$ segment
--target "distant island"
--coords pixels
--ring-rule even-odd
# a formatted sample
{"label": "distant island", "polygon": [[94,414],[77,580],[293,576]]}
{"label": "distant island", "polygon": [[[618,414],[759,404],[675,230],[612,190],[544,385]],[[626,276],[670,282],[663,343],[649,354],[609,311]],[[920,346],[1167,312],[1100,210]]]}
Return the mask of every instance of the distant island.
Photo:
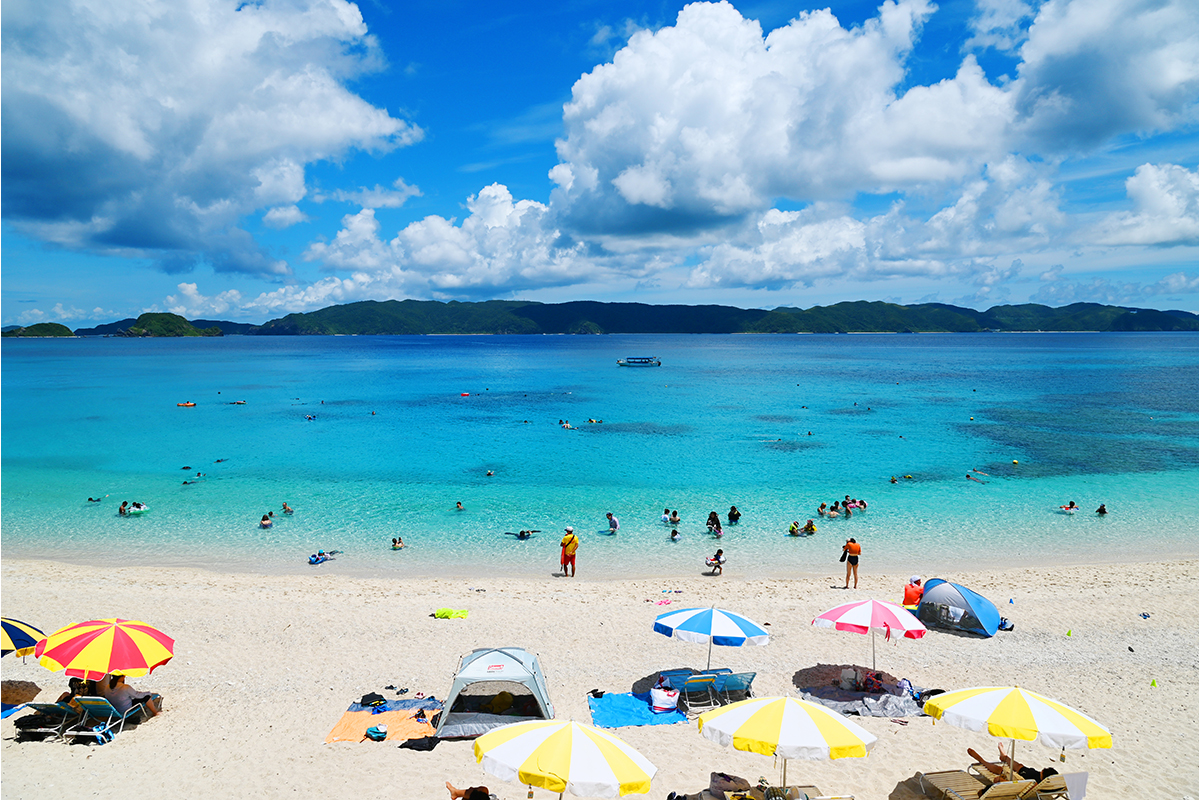
{"label": "distant island", "polygon": [[[1001,305],[983,311],[935,303],[904,305],[881,302],[856,301],[809,308],[744,309],[718,305],[659,305],[581,301],[554,304],[498,300],[478,302],[393,300],[356,302],[305,313],[295,313],[257,325],[214,320],[188,320],[178,315],[158,312],[73,332],[75,336],[157,337],[247,335],[601,334],[664,333],[785,334],[999,332],[1063,331],[1130,332],[1198,331],[1200,319],[1195,313],[1082,303],[1055,308],[1037,304]],[[5,331],[4,336],[71,336],[70,330],[53,322]]]}

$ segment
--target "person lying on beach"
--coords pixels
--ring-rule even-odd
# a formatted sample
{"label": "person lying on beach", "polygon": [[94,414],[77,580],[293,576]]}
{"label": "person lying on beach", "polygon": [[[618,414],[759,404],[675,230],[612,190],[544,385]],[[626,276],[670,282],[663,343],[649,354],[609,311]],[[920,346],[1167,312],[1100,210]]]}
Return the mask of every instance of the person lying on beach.
{"label": "person lying on beach", "polygon": [[491,796],[487,787],[482,786],[478,787],[470,787],[466,789],[457,789],[447,780],[446,786],[450,794],[451,800],[488,800]]}
{"label": "person lying on beach", "polygon": [[136,703],[142,703],[147,712],[152,716],[158,716],[161,712],[152,694],[146,693],[139,693],[126,683],[124,675],[111,675],[107,681],[101,679],[97,684],[97,688],[103,697],[109,701],[119,713],[124,714]]}
{"label": "person lying on beach", "polygon": [[1006,754],[1002,743],[998,744],[1000,764],[988,762],[972,749],[968,748],[968,755],[972,756],[978,764],[991,774],[1002,777],[1006,776],[1010,769],[1023,779],[1040,781],[1050,776],[1059,774],[1054,768],[1048,767],[1040,771],[1015,761]]}

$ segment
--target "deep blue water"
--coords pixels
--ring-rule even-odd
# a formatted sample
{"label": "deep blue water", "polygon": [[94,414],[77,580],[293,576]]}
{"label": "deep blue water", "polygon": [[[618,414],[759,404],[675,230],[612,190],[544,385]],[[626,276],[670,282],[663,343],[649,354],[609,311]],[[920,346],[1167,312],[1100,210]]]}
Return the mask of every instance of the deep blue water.
{"label": "deep blue water", "polygon": [[[206,564],[220,569],[311,570],[304,558],[319,548],[346,551],[322,571],[419,575],[494,573],[546,575],[556,569],[560,531],[571,524],[581,533],[580,575],[594,577],[695,574],[718,545],[730,557],[730,573],[780,575],[837,572],[841,543],[851,535],[864,545],[863,570],[920,571],[964,565],[1146,560],[1198,554],[1197,337],[1193,334],[952,334],[825,336],[242,337],[160,340],[3,340],[2,554],[103,563]],[[813,518],[816,505],[848,495],[869,500],[869,510],[848,520],[818,521],[816,537],[785,537],[789,521]],[[745,516],[716,543],[702,525],[710,510],[725,514],[734,503]],[[672,544],[659,518],[665,506],[681,512],[683,541]],[[660,368],[618,368],[617,357],[656,354]],[[115,515],[121,500],[145,501],[151,512],[133,519]],[[618,536],[604,534],[606,510],[622,520]],[[526,542],[504,534],[523,528],[543,531]],[[1070,499],[1085,509],[1071,517],[1057,510]],[[256,525],[268,509],[278,516],[271,530]],[[411,546],[395,553],[387,547],[398,534]],[[284,500],[297,510],[291,518],[278,515]],[[1111,513],[1102,519],[1091,512],[1103,501]]]}

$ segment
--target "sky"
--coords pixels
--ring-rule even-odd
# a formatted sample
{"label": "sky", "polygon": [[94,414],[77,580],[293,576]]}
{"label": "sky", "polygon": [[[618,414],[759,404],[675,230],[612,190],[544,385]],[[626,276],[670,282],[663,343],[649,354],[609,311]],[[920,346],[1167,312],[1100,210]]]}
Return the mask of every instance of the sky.
{"label": "sky", "polygon": [[673,3],[614,0],[502,5],[444,0],[261,0],[4,0],[0,84],[0,316],[4,325],[59,322],[73,329],[161,310],[196,318],[254,322],[361,300],[583,300],[806,308],[849,300],[947,303],[980,309],[1008,303],[1101,303],[1198,312],[1200,11],[1195,0],[930,0]]}

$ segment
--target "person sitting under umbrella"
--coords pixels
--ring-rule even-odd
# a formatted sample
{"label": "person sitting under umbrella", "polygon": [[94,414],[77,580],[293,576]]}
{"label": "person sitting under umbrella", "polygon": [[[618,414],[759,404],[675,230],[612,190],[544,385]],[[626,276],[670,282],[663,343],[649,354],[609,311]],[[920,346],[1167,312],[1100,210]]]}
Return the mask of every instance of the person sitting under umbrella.
{"label": "person sitting under umbrella", "polygon": [[998,744],[1000,764],[989,762],[972,749],[968,748],[968,754],[974,758],[982,767],[992,774],[1002,778],[1010,769],[1022,779],[1040,781],[1049,776],[1059,774],[1052,766],[1039,771],[1015,761],[1005,753],[1002,742]]}
{"label": "person sitting under umbrella", "polygon": [[152,716],[156,716],[162,712],[156,702],[153,695],[139,693],[126,683],[124,675],[111,675],[107,681],[102,680],[98,682],[97,687],[103,697],[108,700],[119,713],[124,714],[136,703],[142,703],[147,712]]}

